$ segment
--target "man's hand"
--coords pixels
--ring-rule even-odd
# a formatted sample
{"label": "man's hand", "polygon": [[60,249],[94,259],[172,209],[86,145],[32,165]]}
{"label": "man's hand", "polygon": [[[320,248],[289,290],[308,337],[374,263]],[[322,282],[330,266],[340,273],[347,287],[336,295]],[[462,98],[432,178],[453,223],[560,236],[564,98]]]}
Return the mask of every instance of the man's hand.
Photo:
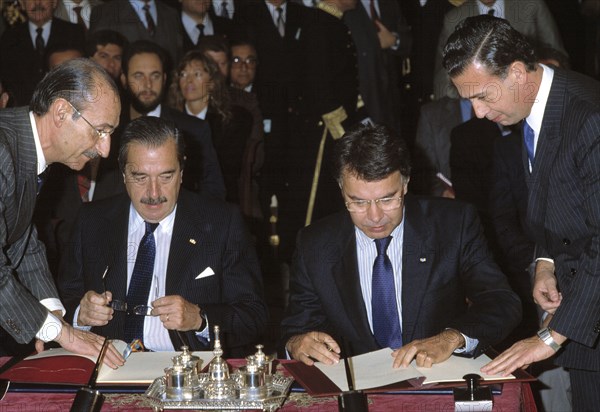
{"label": "man's hand", "polygon": [[380,43],[381,48],[385,50],[393,47],[396,42],[396,35],[388,30],[379,20],[374,20],[378,30],[378,35]]}
{"label": "man's hand", "polygon": [[[66,323],[63,323],[61,332],[55,340],[58,343],[65,349],[76,354],[89,355],[94,357],[98,356],[104,342],[105,338],[91,332],[79,330]],[[124,358],[111,343],[106,352],[103,363],[112,368],[116,369],[125,363]]]}
{"label": "man's hand", "polygon": [[[547,359],[555,354],[554,350],[543,342],[537,335],[517,342],[512,346],[494,359],[494,360],[481,368],[481,372],[488,374],[501,374],[506,377],[518,368],[526,368],[532,363]],[[566,337],[557,333],[556,331],[552,331],[552,338],[560,345],[566,341]]]}
{"label": "man's hand", "polygon": [[394,368],[402,367],[407,368],[412,360],[416,359],[416,365],[420,367],[430,367],[434,364],[440,363],[448,359],[455,350],[465,345],[464,337],[457,331],[452,329],[448,329],[432,337],[420,340],[415,340],[394,351],[391,355],[395,358],[393,364]]}
{"label": "man's hand", "polygon": [[200,308],[195,304],[191,303],[179,295],[172,295],[159,298],[152,302],[152,316],[159,316],[162,323],[167,329],[183,331],[195,330],[199,330],[203,323],[203,319],[200,315]]}
{"label": "man's hand", "polygon": [[77,323],[78,326],[105,326],[113,317],[114,310],[109,306],[108,306],[112,299],[112,295],[110,291],[100,294],[93,291],[88,291],[80,301],[80,309],[78,314]]}
{"label": "man's hand", "polygon": [[330,336],[323,332],[312,331],[305,334],[292,336],[286,344],[286,348],[292,358],[301,361],[310,366],[314,365],[314,359],[325,364],[331,365],[339,362],[340,356],[340,348],[336,341]]}
{"label": "man's hand", "polygon": [[557,287],[557,281],[554,272],[554,264],[547,261],[541,260],[536,263],[534,284],[533,289],[533,297],[535,302],[545,311],[551,314],[553,314],[560,305],[562,298],[562,294],[559,293]]}

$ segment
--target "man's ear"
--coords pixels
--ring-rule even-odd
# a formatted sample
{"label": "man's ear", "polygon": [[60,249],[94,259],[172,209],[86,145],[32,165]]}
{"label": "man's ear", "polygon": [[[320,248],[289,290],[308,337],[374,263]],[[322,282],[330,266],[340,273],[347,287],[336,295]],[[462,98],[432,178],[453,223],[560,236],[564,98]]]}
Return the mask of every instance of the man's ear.
{"label": "man's ear", "polygon": [[53,120],[56,126],[59,127],[65,122],[70,114],[70,106],[65,99],[61,98],[57,98],[52,104],[49,112],[53,115]]}
{"label": "man's ear", "polygon": [[528,74],[527,73],[527,69],[524,63],[519,61],[515,61],[510,65],[509,70],[509,75],[512,76],[517,83],[522,84],[526,83]]}

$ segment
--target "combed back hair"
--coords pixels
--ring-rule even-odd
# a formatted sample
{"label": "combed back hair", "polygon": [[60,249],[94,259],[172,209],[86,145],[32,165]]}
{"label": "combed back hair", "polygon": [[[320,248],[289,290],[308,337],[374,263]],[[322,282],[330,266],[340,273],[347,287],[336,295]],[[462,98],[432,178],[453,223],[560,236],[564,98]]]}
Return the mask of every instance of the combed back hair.
{"label": "combed back hair", "polygon": [[168,73],[169,61],[169,57],[166,51],[159,45],[151,41],[145,40],[138,40],[128,45],[125,49],[122,58],[122,71],[126,76],[128,73],[128,68],[130,60],[136,55],[148,53],[156,55],[159,59],[162,65],[163,73]]}
{"label": "combed back hair", "polygon": [[116,100],[119,95],[117,87],[110,75],[97,63],[87,58],[77,58],[66,62],[56,67],[45,75],[43,79],[37,85],[30,102],[30,110],[40,116],[45,114],[49,111],[50,107],[57,99],[62,98],[68,101],[81,112],[97,101],[100,95],[98,90],[103,87],[109,87],[114,93]]}
{"label": "combed back hair", "polygon": [[198,50],[190,50],[182,58],[173,74],[168,96],[168,105],[181,111],[184,111],[185,101],[179,83],[182,73],[187,65],[193,62],[198,62],[202,64],[209,76],[210,89],[209,107],[213,109],[221,118],[225,122],[231,119],[230,99],[226,82],[218,67],[217,63],[211,58]]}
{"label": "combed back hair", "polygon": [[334,176],[341,185],[343,172],[348,172],[359,179],[370,182],[382,180],[398,170],[405,179],[410,177],[411,168],[409,151],[405,141],[385,126],[360,125],[346,133],[341,139],[337,140],[334,149]]}
{"label": "combed back hair", "polygon": [[218,52],[222,52],[226,54],[229,60],[231,58],[230,51],[230,47],[227,41],[221,36],[211,35],[213,36],[204,36],[200,38],[194,50],[198,50],[202,53],[206,53],[207,51]]}
{"label": "combed back hair", "polygon": [[109,44],[113,44],[119,46],[123,51],[128,46],[128,42],[125,36],[118,32],[113,30],[106,29],[104,30],[100,30],[93,33],[89,36],[86,42],[85,49],[87,57],[92,57],[97,51],[97,46],[105,46]]}
{"label": "combed back hair", "polygon": [[486,14],[467,18],[460,22],[454,31],[449,37],[443,51],[443,66],[451,78],[461,75],[471,63],[477,62],[483,64],[491,75],[506,78],[509,66],[516,61],[522,61],[526,66],[527,71],[535,71],[537,58],[534,49],[524,35],[513,28],[506,20],[490,16]]}
{"label": "combed back hair", "polygon": [[137,143],[149,148],[157,148],[163,145],[171,139],[175,141],[177,148],[177,156],[180,167],[183,171],[185,158],[185,145],[183,136],[180,131],[176,128],[173,122],[164,120],[160,118],[148,116],[144,116],[131,121],[124,130],[121,136],[121,144],[118,155],[118,161],[121,172],[125,173],[125,168],[127,164],[129,148],[131,144]]}

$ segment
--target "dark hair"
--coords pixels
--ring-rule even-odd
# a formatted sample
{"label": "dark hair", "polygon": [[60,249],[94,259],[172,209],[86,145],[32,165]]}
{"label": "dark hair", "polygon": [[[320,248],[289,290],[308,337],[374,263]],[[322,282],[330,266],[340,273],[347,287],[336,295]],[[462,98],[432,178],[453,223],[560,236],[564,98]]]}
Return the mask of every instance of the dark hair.
{"label": "dark hair", "polygon": [[173,79],[169,88],[168,103],[173,108],[183,111],[185,103],[179,84],[180,74],[185,68],[189,64],[194,61],[198,61],[203,65],[209,76],[211,85],[209,105],[221,118],[225,122],[231,118],[230,98],[225,80],[219,69],[217,63],[211,58],[198,50],[189,50],[180,61],[177,68],[172,77]]}
{"label": "dark hair", "polygon": [[98,100],[99,96],[97,89],[104,85],[110,88],[118,99],[119,93],[116,84],[108,73],[97,63],[87,58],[77,58],[66,62],[56,67],[45,75],[43,79],[37,85],[30,102],[30,109],[38,116],[46,114],[53,102],[59,98],[65,99],[80,111],[84,110],[91,104]]}
{"label": "dark hair", "polygon": [[50,69],[50,59],[54,53],[60,53],[70,51],[75,51],[79,53],[79,57],[84,57],[85,55],[84,50],[79,45],[69,44],[61,44],[57,45],[53,45],[46,49],[45,54],[45,65],[46,69]]}
{"label": "dark hair", "polygon": [[204,36],[200,38],[195,48],[202,53],[206,53],[208,51],[217,52],[221,52],[225,53],[230,60],[230,48],[228,42],[221,36],[211,35],[213,36]]}
{"label": "dark hair", "polygon": [[159,59],[163,69],[163,73],[168,73],[169,58],[167,52],[159,45],[151,41],[145,40],[139,40],[130,44],[125,48],[122,59],[122,71],[126,76],[128,73],[128,69],[129,63],[133,56],[146,53],[151,54],[155,54]]}
{"label": "dark hair", "polygon": [[506,77],[509,66],[516,61],[520,61],[524,63],[528,71],[534,71],[536,67],[536,58],[534,49],[524,35],[513,28],[506,20],[490,16],[486,14],[467,18],[460,22],[448,39],[443,51],[443,66],[451,78],[461,75],[471,63],[478,62],[484,65],[490,74],[502,78]]}
{"label": "dark hair", "polygon": [[121,143],[118,155],[118,161],[120,169],[124,173],[128,158],[128,154],[129,146],[134,143],[140,144],[146,147],[155,148],[162,146],[170,139],[174,139],[177,147],[177,157],[181,168],[183,171],[185,158],[185,147],[183,135],[175,126],[173,122],[167,121],[160,118],[148,116],[142,116],[130,122],[124,130],[121,136]]}
{"label": "dark hair", "polygon": [[385,126],[375,125],[361,125],[348,131],[341,139],[337,140],[334,149],[334,176],[340,184],[344,172],[350,172],[360,179],[367,181],[379,181],[397,171],[405,178],[410,178],[411,167],[409,151],[405,141]]}
{"label": "dark hair", "polygon": [[85,49],[87,57],[92,57],[97,51],[97,46],[105,46],[108,44],[113,44],[119,46],[124,51],[128,44],[128,42],[125,36],[118,32],[113,30],[106,29],[104,30],[100,30],[93,33],[89,36],[86,42]]}

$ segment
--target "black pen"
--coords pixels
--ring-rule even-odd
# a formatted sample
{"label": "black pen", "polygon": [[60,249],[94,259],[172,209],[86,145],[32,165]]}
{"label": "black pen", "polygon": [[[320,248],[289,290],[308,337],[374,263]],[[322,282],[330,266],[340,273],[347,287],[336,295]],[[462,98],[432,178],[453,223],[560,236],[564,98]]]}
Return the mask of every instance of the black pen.
{"label": "black pen", "polygon": [[101,280],[102,278],[102,283],[104,291],[104,295],[106,296],[106,291],[105,278],[109,269],[109,268],[108,264],[103,274]]}
{"label": "black pen", "polygon": [[103,360],[104,357],[109,344],[110,344],[110,340],[107,338],[105,338],[103,345],[101,349],[92,374],[89,381],[87,386],[92,389],[95,388],[96,382],[100,368],[101,368]]}

